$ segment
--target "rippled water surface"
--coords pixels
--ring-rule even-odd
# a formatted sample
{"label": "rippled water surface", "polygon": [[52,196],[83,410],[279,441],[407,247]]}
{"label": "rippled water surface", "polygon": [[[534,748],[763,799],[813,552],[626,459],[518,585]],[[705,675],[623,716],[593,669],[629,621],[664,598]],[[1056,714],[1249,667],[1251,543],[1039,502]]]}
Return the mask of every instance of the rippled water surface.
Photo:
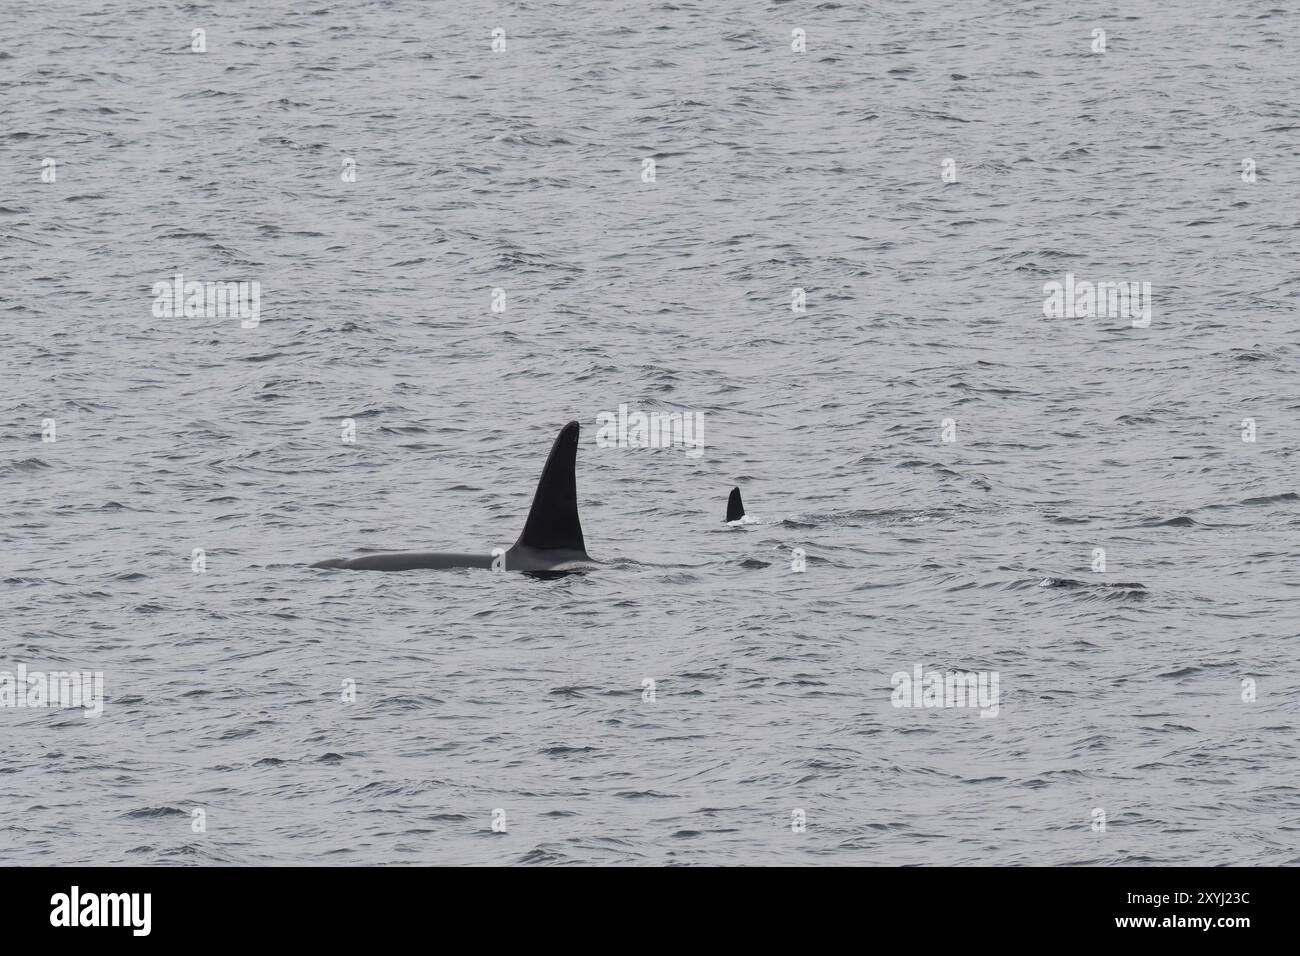
{"label": "rippled water surface", "polygon": [[[1237,864],[1299,862],[1297,533],[1300,529],[1297,246],[1300,115],[1294,88],[1300,12],[1278,1],[1101,4],[905,1],[886,3],[40,3],[11,0],[0,7],[0,451],[1,668],[102,670],[105,712],[0,707],[0,861],[8,863]],[[308,569],[312,561],[383,548],[489,552],[516,539],[551,439],[570,418],[583,424],[577,483],[593,572],[547,580],[475,570],[389,574]],[[152,287],[180,271],[187,279],[259,281],[261,319],[155,317]],[[915,668],[998,673],[999,712],[892,707],[892,676]],[[706,450],[598,448],[595,418],[618,407],[703,414]],[[1066,277],[1152,284],[1150,327],[1120,317],[1045,318],[1043,285]],[[754,523],[722,524],[731,485],[741,485]]]}

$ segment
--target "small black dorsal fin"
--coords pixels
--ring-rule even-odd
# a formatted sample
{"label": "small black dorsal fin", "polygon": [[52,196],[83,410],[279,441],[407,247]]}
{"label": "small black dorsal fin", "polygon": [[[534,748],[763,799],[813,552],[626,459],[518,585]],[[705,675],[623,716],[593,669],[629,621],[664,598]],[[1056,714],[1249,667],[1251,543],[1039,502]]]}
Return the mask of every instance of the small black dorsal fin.
{"label": "small black dorsal fin", "polygon": [[544,550],[566,550],[579,552],[585,555],[585,545],[577,508],[575,466],[580,427],[578,421],[571,421],[562,428],[553,445],[542,472],[525,526],[514,547]]}
{"label": "small black dorsal fin", "polygon": [[725,522],[730,522],[738,520],[745,516],[745,512],[741,497],[740,489],[734,486],[729,497]]}

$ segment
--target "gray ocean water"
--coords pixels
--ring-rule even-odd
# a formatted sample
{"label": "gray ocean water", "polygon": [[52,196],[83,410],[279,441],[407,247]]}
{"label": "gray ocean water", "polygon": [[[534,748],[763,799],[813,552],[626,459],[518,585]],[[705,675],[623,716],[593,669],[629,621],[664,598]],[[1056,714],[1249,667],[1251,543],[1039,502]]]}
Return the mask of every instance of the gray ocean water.
{"label": "gray ocean water", "polygon": [[[23,864],[1292,864],[1300,862],[1297,360],[1300,11],[1279,1],[802,3],[4,2],[0,7],[0,442],[1,670],[103,672],[103,711],[0,706],[0,862]],[[376,549],[488,551],[515,541],[552,438],[570,418],[583,426],[577,473],[583,528],[598,570],[551,580],[474,570],[388,574],[307,569],[313,561]],[[597,417],[618,408],[702,415],[704,452],[597,446]],[[1045,283],[1079,280],[1151,283],[1151,319],[1044,316]],[[154,315],[155,283],[185,280],[259,282],[260,320]],[[894,707],[895,673],[996,673],[998,709]],[[733,483],[755,521],[722,523]]]}

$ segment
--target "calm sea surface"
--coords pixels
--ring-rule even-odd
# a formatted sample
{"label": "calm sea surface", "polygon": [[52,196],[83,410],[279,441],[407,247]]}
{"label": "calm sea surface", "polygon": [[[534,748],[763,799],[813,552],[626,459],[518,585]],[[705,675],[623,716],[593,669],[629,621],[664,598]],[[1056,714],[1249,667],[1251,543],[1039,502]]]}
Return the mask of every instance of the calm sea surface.
{"label": "calm sea surface", "polygon": [[[103,711],[0,706],[0,862],[24,864],[1282,864],[1299,862],[1300,423],[1298,10],[1278,0],[1139,2],[1077,12],[1069,2],[712,3],[9,2],[0,7],[0,672],[92,671],[104,675]],[[583,424],[577,476],[586,542],[600,569],[551,581],[475,570],[386,574],[307,569],[313,561],[375,549],[489,551],[515,541],[551,440],[568,419]],[[619,408],[703,416],[704,452],[597,446],[597,417]],[[997,677],[996,716],[970,707],[894,707],[895,675],[916,669]],[[258,282],[258,317],[155,314],[155,287],[180,273],[185,281]],[[1149,323],[1120,313],[1044,316],[1045,283],[1149,282]],[[756,521],[730,528],[721,519],[733,484]]]}

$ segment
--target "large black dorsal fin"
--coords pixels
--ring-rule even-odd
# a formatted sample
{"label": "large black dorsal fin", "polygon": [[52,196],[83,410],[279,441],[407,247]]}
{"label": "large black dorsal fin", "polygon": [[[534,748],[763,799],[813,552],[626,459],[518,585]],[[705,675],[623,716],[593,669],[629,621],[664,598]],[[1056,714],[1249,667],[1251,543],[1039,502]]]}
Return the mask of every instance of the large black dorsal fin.
{"label": "large black dorsal fin", "polygon": [[741,497],[740,489],[734,486],[729,497],[727,509],[726,522],[730,522],[738,520],[744,517],[745,513]]}
{"label": "large black dorsal fin", "polygon": [[553,445],[542,472],[525,526],[515,546],[543,550],[564,550],[580,552],[585,555],[585,545],[577,508],[575,468],[579,431],[578,421],[571,421],[562,428]]}

